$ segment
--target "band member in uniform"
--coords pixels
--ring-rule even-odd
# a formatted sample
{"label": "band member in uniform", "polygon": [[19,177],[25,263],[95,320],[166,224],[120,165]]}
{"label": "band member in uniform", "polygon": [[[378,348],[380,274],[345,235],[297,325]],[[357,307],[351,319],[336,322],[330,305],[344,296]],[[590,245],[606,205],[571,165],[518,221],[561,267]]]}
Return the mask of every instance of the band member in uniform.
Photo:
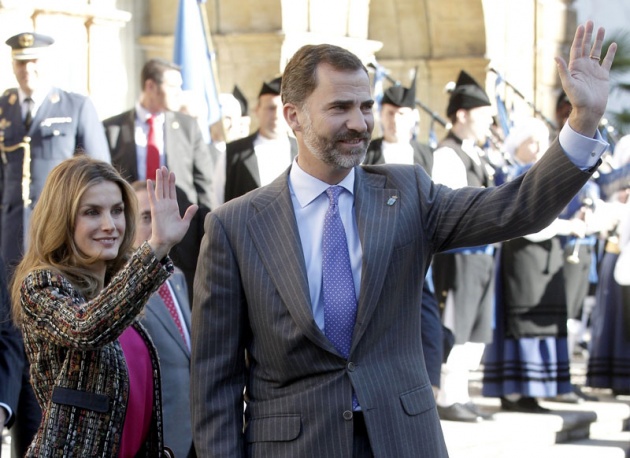
{"label": "band member in uniform", "polygon": [[[494,248],[491,244],[456,249],[446,253],[436,254],[433,265],[436,293],[443,309],[443,324],[455,334],[455,344],[442,369],[442,382],[437,402],[440,418],[446,420],[475,422],[490,417],[473,405],[468,394],[469,372],[477,368],[482,358],[485,344],[490,342],[492,337],[492,327],[494,287]],[[481,148],[490,134],[490,128],[493,122],[491,103],[484,89],[465,71],[461,71],[455,87],[451,93],[447,109],[447,116],[453,125],[434,153],[433,180],[455,189],[469,186],[486,188],[493,186],[493,169]]]}

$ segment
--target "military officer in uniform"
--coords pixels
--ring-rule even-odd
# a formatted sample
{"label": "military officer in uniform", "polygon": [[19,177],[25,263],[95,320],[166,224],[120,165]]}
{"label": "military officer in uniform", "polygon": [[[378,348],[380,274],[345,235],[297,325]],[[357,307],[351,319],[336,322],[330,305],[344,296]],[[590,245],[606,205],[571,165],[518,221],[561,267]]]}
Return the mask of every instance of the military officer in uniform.
{"label": "military officer in uniform", "polygon": [[[63,160],[81,152],[102,160],[109,162],[110,156],[102,126],[94,106],[87,97],[49,86],[40,61],[54,42],[53,38],[35,33],[21,33],[10,38],[6,42],[12,49],[13,70],[19,87],[6,90],[0,98],[0,138],[2,142],[2,167],[3,171],[1,193],[2,200],[1,229],[1,253],[10,270],[19,260],[24,250],[24,214],[35,204],[50,170]],[[23,170],[30,182],[29,190],[22,188]],[[30,167],[24,163],[24,158],[28,162],[30,152]]]}
{"label": "military officer in uniform", "polygon": [[[110,156],[102,126],[94,106],[87,97],[50,86],[47,81],[44,67],[47,51],[54,42],[53,38],[37,33],[27,32],[10,37],[5,43],[12,49],[12,64],[18,87],[6,90],[0,97],[0,143],[1,169],[0,197],[2,208],[0,216],[0,251],[7,265],[8,273],[19,262],[24,250],[24,234],[28,226],[28,215],[39,196],[49,172],[63,160],[82,152],[96,158],[109,162]],[[40,422],[40,410],[34,397],[29,381],[29,366],[25,363],[14,422],[11,431],[14,456],[23,456]]]}

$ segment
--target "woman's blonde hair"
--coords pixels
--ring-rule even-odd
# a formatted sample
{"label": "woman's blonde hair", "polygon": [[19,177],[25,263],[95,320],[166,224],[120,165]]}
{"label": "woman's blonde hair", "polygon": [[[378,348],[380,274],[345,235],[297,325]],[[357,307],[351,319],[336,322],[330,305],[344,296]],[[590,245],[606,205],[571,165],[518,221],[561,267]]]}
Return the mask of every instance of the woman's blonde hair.
{"label": "woman's blonde hair", "polygon": [[28,247],[25,254],[14,273],[11,289],[13,318],[17,324],[21,321],[20,286],[28,274],[37,269],[49,269],[62,275],[70,281],[76,289],[89,299],[95,297],[102,288],[101,280],[85,268],[96,260],[92,257],[87,256],[78,249],[74,240],[75,225],[80,201],[87,189],[102,182],[112,182],[118,185],[122,195],[126,228],[117,257],[107,262],[107,270],[105,282],[124,265],[134,242],[136,222],[137,202],[133,189],[110,164],[81,154],[62,162],[53,169],[47,178],[41,195],[33,210],[28,232]]}

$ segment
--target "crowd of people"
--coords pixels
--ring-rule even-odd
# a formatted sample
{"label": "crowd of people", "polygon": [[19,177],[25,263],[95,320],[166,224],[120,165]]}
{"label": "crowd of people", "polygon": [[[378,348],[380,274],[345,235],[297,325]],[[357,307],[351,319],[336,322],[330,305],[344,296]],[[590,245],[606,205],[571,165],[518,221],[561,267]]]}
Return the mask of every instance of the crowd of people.
{"label": "crowd of people", "polygon": [[[180,67],[161,59],[151,59],[141,68],[139,101],[129,110],[100,122],[90,98],[50,86],[40,64],[54,39],[31,31],[9,38],[17,84],[0,96],[0,152],[2,156],[0,238],[0,425],[9,428],[14,456],[269,456],[448,457],[439,420],[473,422],[492,420],[492,415],[472,403],[468,390],[470,372],[483,365],[483,395],[500,398],[503,410],[545,414],[540,398],[579,402],[588,396],[570,382],[570,355],[583,344],[586,326],[591,332],[587,385],[627,395],[630,391],[630,329],[628,277],[622,266],[630,232],[630,136],[618,141],[610,160],[598,127],[608,99],[608,77],[617,45],[601,56],[604,31],[589,22],[578,27],[569,60],[556,59],[564,92],[558,101],[558,138],[539,119],[518,119],[501,143],[486,144],[494,121],[490,96],[465,70],[461,70],[445,110],[451,126],[436,150],[418,141],[415,84],[390,86],[376,107],[367,69],[356,55],[334,45],[306,45],[296,51],[281,75],[263,81],[253,111],[258,129],[250,134],[248,104],[238,88],[222,97],[222,139],[206,145],[198,121],[182,111]],[[372,139],[376,108],[383,136]]]}

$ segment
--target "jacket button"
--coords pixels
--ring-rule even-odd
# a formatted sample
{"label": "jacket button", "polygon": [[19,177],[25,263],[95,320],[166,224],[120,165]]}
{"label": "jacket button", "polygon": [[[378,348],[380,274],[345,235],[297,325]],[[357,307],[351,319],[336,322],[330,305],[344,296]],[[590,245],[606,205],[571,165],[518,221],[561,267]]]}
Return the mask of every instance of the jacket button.
{"label": "jacket button", "polygon": [[352,371],[351,372],[355,370],[356,369],[356,365],[352,362],[349,362],[347,365],[347,367],[348,371]]}
{"label": "jacket button", "polygon": [[353,415],[352,411],[348,410],[347,410],[343,412],[343,418],[348,421],[352,420],[353,416]]}

